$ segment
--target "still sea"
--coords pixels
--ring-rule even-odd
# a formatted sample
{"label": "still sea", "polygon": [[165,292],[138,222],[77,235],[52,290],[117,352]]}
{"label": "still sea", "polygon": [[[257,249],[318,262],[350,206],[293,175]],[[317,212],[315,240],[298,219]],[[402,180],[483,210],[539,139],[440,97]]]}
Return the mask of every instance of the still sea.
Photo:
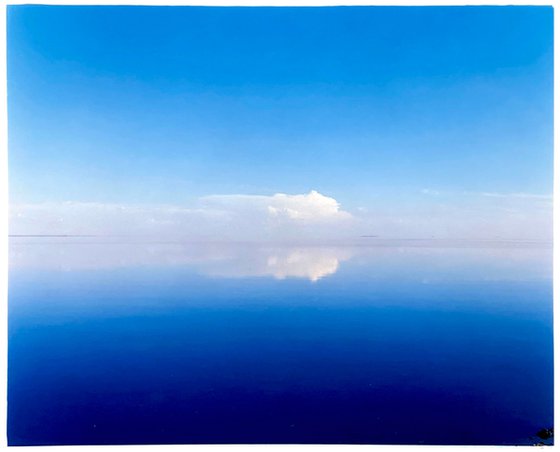
{"label": "still sea", "polygon": [[370,239],[348,244],[278,244],[196,243],[44,237],[10,239],[8,378],[8,439],[10,445],[247,443],[336,444],[534,444],[543,441],[536,433],[553,425],[552,250],[548,244],[496,242],[385,241]]}

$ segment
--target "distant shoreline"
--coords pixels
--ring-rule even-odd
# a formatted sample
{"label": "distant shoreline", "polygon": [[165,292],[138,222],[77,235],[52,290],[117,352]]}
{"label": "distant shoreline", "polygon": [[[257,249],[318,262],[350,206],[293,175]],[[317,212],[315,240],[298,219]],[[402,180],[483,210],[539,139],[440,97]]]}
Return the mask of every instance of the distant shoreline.
{"label": "distant shoreline", "polygon": [[61,234],[9,234],[8,237],[22,237],[26,238],[31,237],[101,237],[103,236],[93,235],[83,235]]}

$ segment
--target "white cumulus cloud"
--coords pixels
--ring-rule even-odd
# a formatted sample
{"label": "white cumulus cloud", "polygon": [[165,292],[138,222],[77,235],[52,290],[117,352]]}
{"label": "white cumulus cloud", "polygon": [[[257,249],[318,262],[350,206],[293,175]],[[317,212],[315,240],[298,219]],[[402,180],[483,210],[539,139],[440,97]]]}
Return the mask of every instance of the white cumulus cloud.
{"label": "white cumulus cloud", "polygon": [[10,223],[10,234],[47,234],[138,235],[159,236],[195,240],[267,240],[318,239],[346,234],[351,214],[341,209],[337,200],[312,190],[309,194],[239,195],[215,195],[202,197],[190,205],[177,206],[161,205],[134,205],[91,202],[54,202],[38,204],[15,204],[11,206]]}
{"label": "white cumulus cloud", "polygon": [[352,216],[347,212],[340,210],[340,204],[333,198],[322,195],[316,191],[312,190],[309,194],[303,195],[295,195],[277,194],[271,197],[268,207],[268,211],[271,216],[284,216],[292,220],[311,221],[317,221],[337,219],[348,219]]}
{"label": "white cumulus cloud", "polygon": [[200,200],[209,205],[219,205],[222,209],[240,211],[246,211],[252,210],[258,212],[265,213],[269,219],[284,219],[307,223],[337,220],[346,220],[352,218],[350,213],[340,209],[340,204],[336,199],[324,195],[312,189],[309,193],[293,195],[278,193],[271,196],[249,195],[219,195],[207,196]]}

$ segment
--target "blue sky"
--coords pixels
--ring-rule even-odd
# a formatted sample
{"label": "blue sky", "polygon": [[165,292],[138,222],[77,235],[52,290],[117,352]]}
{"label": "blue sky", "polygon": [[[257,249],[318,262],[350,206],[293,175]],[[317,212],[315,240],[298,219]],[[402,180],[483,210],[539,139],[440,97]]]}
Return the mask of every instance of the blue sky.
{"label": "blue sky", "polygon": [[466,196],[489,194],[527,200],[552,194],[553,130],[553,37],[551,7],[361,7],[301,8],[130,7],[9,6],[8,11],[8,78],[10,191],[11,203],[58,203],[66,201],[119,204],[193,205],[210,195],[272,196],[277,193],[302,194],[315,190],[352,212],[407,206],[435,205],[432,194],[440,196],[436,203],[456,206]]}

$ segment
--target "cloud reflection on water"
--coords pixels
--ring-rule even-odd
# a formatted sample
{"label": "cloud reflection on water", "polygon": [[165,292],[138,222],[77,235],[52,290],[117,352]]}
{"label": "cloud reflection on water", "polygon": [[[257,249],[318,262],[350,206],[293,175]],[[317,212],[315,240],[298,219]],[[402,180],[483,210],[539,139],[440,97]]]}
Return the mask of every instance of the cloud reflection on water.
{"label": "cloud reflection on water", "polygon": [[298,278],[315,282],[335,274],[343,268],[350,268],[354,274],[364,273],[370,279],[416,280],[426,283],[448,280],[521,280],[551,278],[552,250],[547,246],[523,243],[458,244],[435,242],[377,242],[373,244],[328,245],[300,245],[221,243],[170,243],[140,242],[94,238],[12,238],[10,244],[10,267],[12,271],[30,270],[53,271],[91,271],[141,267],[180,268],[209,277],[235,278],[270,277],[279,280]]}
{"label": "cloud reflection on water", "polygon": [[21,241],[13,241],[10,251],[10,264],[13,269],[31,269],[77,271],[146,266],[189,266],[208,276],[237,278],[269,276],[279,280],[294,277],[316,281],[337,271],[341,262],[350,259],[354,253],[351,249],[341,247],[265,246],[208,243],[204,244],[106,243],[89,240],[65,240]]}

